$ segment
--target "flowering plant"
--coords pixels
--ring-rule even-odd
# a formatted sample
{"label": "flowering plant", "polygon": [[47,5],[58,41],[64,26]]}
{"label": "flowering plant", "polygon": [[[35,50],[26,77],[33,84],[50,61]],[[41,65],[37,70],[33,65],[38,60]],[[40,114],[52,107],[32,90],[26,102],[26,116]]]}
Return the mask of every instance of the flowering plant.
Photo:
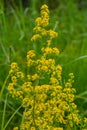
{"label": "flowering plant", "polygon": [[[13,128],[13,130],[19,130],[17,129],[24,130],[71,130],[81,129],[81,130],[87,127],[86,122],[87,124],[87,118],[82,119],[77,108],[77,105],[74,103],[76,90],[72,86],[72,85],[74,81],[74,77],[73,73],[69,73],[69,78],[67,81],[63,81],[62,78],[62,68],[61,66],[56,64],[56,61],[54,57],[58,56],[59,52],[58,48],[54,47],[51,47],[51,45],[52,39],[58,36],[58,33],[53,30],[49,29],[48,30],[49,20],[49,10],[47,5],[42,5],[41,10],[41,16],[36,19],[36,25],[34,29],[33,29],[36,33],[32,36],[31,41],[34,46],[34,49],[28,51],[27,54],[27,60],[26,65],[27,71],[26,75],[24,72],[20,71],[20,68],[16,62],[11,63],[11,68],[9,72],[9,73],[11,77],[11,81],[8,86],[8,89],[13,98],[17,99],[15,100],[20,100],[23,108],[24,108],[22,122],[18,128],[18,126]],[[40,48],[40,53],[38,56],[37,52],[38,53],[36,49],[35,44],[36,41],[43,42],[43,39],[46,39],[45,44],[44,46]]]}

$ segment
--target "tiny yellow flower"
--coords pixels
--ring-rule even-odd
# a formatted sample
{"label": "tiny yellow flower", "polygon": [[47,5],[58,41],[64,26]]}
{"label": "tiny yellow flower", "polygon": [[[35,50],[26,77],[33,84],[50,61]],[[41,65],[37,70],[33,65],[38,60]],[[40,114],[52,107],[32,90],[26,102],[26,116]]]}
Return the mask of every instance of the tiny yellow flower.
{"label": "tiny yellow flower", "polygon": [[27,59],[29,59],[35,57],[35,53],[34,50],[31,50],[27,52]]}
{"label": "tiny yellow flower", "polygon": [[38,24],[37,25],[40,29],[42,28],[38,26],[40,26],[42,21],[41,17],[39,17],[34,21]]}
{"label": "tiny yellow flower", "polygon": [[43,10],[48,9],[48,7],[45,3],[44,5],[42,5],[41,9],[45,9]]}
{"label": "tiny yellow flower", "polygon": [[18,64],[15,62],[14,61],[11,65],[11,69],[18,69]]}
{"label": "tiny yellow flower", "polygon": [[13,130],[18,130],[18,127],[14,127]]}
{"label": "tiny yellow flower", "polygon": [[48,47],[49,45],[50,47],[51,41],[52,40],[47,40]]}
{"label": "tiny yellow flower", "polygon": [[32,79],[33,81],[39,78],[38,74],[34,74],[33,76],[32,74]]}
{"label": "tiny yellow flower", "polygon": [[37,34],[33,35],[33,37],[31,39],[31,41],[36,41],[36,40],[41,38],[42,37],[38,34]]}
{"label": "tiny yellow flower", "polygon": [[50,29],[49,31],[48,29],[48,33],[51,38],[57,37],[58,35],[58,33]]}
{"label": "tiny yellow flower", "polygon": [[24,76],[24,73],[20,71],[18,71],[16,75],[17,75],[18,78],[22,78],[23,80]]}

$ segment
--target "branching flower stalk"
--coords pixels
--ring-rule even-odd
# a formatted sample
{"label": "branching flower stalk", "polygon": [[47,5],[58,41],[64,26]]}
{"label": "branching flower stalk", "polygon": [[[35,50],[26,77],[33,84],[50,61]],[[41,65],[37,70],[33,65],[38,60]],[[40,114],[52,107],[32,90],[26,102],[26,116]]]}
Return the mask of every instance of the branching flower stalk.
{"label": "branching flower stalk", "polygon": [[[44,47],[41,47],[41,53],[38,57],[35,49],[27,51],[27,61],[26,66],[29,71],[26,76],[24,72],[20,71],[21,70],[17,63],[15,62],[12,63],[11,66],[9,73],[11,77],[11,81],[8,86],[8,89],[13,98],[17,99],[15,100],[20,100],[23,105],[24,110],[23,113],[23,122],[21,123],[19,129],[16,125],[13,129],[14,130],[20,130],[18,129],[25,130],[76,130],[74,129],[84,130],[87,126],[87,118],[82,119],[77,108],[77,105],[74,103],[76,91],[72,86],[74,81],[74,76],[72,72],[71,74],[70,72],[68,81],[63,82],[62,78],[62,68],[61,66],[56,64],[56,60],[55,59],[59,54],[59,49],[55,47],[51,47],[51,45],[52,39],[58,36],[58,33],[53,30],[49,29],[49,10],[47,5],[42,5],[41,10],[41,16],[36,19],[36,25],[33,30],[34,30],[35,34],[32,36],[31,40],[32,44],[41,43],[42,44],[44,38],[46,43]],[[63,83],[61,84],[62,81]]]}

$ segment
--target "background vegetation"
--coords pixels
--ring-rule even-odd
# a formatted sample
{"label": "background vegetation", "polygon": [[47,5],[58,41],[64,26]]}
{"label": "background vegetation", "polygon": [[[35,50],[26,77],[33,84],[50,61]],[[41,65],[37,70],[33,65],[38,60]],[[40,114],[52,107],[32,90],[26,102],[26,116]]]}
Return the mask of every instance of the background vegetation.
{"label": "background vegetation", "polygon": [[[81,98],[77,98],[76,103],[78,104],[78,108],[80,109],[83,114],[87,116],[87,75],[87,23],[87,2],[86,0],[80,1],[82,0],[74,0],[70,1],[64,0],[54,0],[56,1],[50,0],[50,1],[45,0],[44,2],[41,0],[40,1],[36,0],[29,0],[23,1],[11,0],[7,1],[5,0],[1,0],[0,3],[0,88],[1,92],[0,97],[0,128],[2,124],[2,119],[4,120],[5,118],[5,124],[14,112],[18,107],[18,103],[13,100],[10,96],[7,96],[7,84],[5,87],[3,92],[2,94],[2,89],[4,82],[5,81],[9,71],[10,64],[12,61],[16,61],[21,65],[23,69],[25,69],[24,65],[26,61],[25,57],[27,52],[31,47],[30,39],[33,34],[32,30],[35,25],[34,19],[38,16],[39,16],[40,6],[44,3],[45,3],[49,6],[50,10],[50,19],[51,17],[50,25],[53,29],[53,26],[57,32],[59,36],[53,42],[54,45],[59,48],[60,52],[60,54],[57,60],[57,63],[62,65],[63,67],[63,77],[66,78],[68,73],[73,72],[75,76],[75,80],[74,87],[75,87],[77,91],[77,95],[81,95],[83,97]],[[21,109],[12,120],[9,124],[6,130],[10,130],[12,125],[17,123],[20,122],[21,113]],[[5,110],[3,115],[3,109]],[[15,120],[18,119],[19,117],[19,120]]]}

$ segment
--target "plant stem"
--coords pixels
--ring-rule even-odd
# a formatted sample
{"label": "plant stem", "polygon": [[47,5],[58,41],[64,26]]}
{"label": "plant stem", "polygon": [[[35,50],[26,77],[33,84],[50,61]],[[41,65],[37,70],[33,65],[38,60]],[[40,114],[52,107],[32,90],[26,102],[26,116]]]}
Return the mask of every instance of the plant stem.
{"label": "plant stem", "polygon": [[5,125],[3,130],[5,130],[8,125],[12,119],[18,111],[22,106],[23,104],[19,106],[10,118],[7,122],[6,125]]}
{"label": "plant stem", "polygon": [[4,104],[4,108],[2,118],[1,130],[5,130],[3,128],[4,126],[5,118],[6,106],[7,102],[7,98],[8,94],[6,94],[6,99]]}
{"label": "plant stem", "polygon": [[0,93],[0,100],[1,100],[4,89],[6,85],[8,79],[10,75],[8,74],[5,80]]}

